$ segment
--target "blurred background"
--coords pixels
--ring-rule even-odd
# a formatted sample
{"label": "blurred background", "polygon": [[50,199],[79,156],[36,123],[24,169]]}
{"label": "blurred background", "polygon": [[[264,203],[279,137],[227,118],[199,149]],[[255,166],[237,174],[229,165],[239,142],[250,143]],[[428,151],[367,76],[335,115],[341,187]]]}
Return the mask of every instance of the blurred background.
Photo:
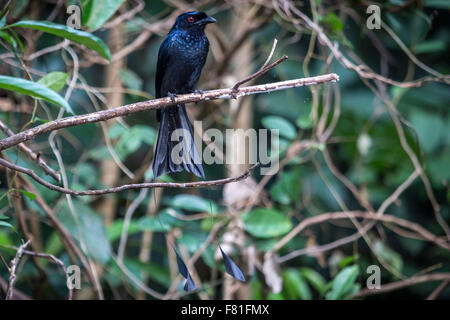
{"label": "blurred background", "polygon": [[[450,2],[435,0],[346,1],[230,0],[226,1],[136,0],[20,0],[0,2],[0,75],[38,82],[64,98],[78,115],[153,98],[158,48],[179,13],[199,9],[216,18],[217,23],[206,27],[211,49],[197,88],[204,90],[230,87],[261,67],[278,39],[272,61],[286,55],[290,58],[251,83],[262,84],[336,72],[341,81],[228,100],[205,101],[187,105],[189,118],[203,121],[203,129],[280,129],[280,148],[271,156],[280,160],[278,173],[262,177],[256,169],[250,178],[220,187],[185,189],[151,189],[131,190],[100,196],[68,196],[44,187],[26,175],[0,167],[0,292],[5,295],[11,274],[7,268],[23,241],[31,240],[27,250],[52,255],[67,267],[75,264],[81,271],[80,288],[73,291],[73,299],[399,299],[450,299],[449,161],[449,74]],[[98,189],[152,180],[150,168],[158,125],[155,111],[148,111],[122,118],[67,128],[26,142],[27,146],[63,177],[61,184],[75,190]],[[21,81],[11,89],[11,78],[3,78],[0,87],[1,138],[30,128],[62,116],[62,108],[43,99],[30,97]],[[18,267],[14,299],[67,299],[68,293],[64,271],[48,257],[25,254]],[[79,7],[81,29],[101,39],[110,50],[86,46],[88,36],[69,41],[63,32],[37,27],[28,21],[52,22],[64,26],[77,20],[73,4]],[[27,168],[51,183],[59,184],[16,146],[2,151],[1,158]],[[170,243],[176,243],[200,291],[185,293]],[[204,165],[207,180],[238,176],[248,165]],[[244,273],[248,281],[241,284],[227,275],[218,250],[218,242]],[[184,173],[162,176],[161,181],[196,181],[197,177]],[[381,289],[375,294],[367,289],[368,277],[379,274]],[[238,153],[247,153],[245,143],[232,146]]]}

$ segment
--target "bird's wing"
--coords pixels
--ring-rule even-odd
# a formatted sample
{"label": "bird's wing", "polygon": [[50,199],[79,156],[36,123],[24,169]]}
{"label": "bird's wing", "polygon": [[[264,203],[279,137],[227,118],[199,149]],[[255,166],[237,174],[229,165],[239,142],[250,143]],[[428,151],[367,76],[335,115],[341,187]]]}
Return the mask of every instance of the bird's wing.
{"label": "bird's wing", "polygon": [[156,98],[160,98],[160,91],[163,78],[168,64],[169,64],[170,58],[170,49],[172,42],[170,36],[168,36],[163,42],[160,47],[159,49],[157,65],[155,84],[155,90]]}
{"label": "bird's wing", "polygon": [[[163,42],[159,48],[157,66],[155,82],[155,90],[156,98],[161,98],[161,87],[164,75],[166,71],[168,65],[170,61],[170,48],[173,42],[169,34]],[[158,122],[160,121],[161,117],[161,110],[157,109],[156,117]]]}

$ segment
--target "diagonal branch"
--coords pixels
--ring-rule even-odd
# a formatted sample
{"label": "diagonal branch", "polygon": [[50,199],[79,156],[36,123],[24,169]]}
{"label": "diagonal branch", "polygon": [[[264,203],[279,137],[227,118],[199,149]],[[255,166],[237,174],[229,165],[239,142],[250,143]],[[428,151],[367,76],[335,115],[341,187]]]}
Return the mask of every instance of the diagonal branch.
{"label": "diagonal branch", "polygon": [[9,270],[10,274],[8,286],[5,300],[11,300],[13,296],[14,290],[14,285],[17,278],[17,268],[24,253],[24,251],[31,241],[29,239],[28,241],[22,244],[18,249],[15,258],[12,260],[10,269]]}
{"label": "diagonal branch", "polygon": [[68,289],[68,300],[72,300],[73,292],[72,288],[69,285],[70,277],[68,273],[67,269],[63,261],[51,254],[48,254],[37,252],[27,250],[23,250],[23,254],[36,257],[48,259],[60,267],[64,274],[66,278],[66,281]]}
{"label": "diagonal branch", "polygon": [[[176,96],[174,100],[168,97],[145,101],[91,113],[63,118],[51,121],[16,134],[7,138],[0,140],[0,151],[7,149],[18,144],[35,138],[39,135],[64,128],[90,123],[94,123],[128,115],[143,111],[162,108],[174,105],[203,101],[221,99],[232,99],[254,94],[265,93],[292,88],[329,82],[335,82],[339,81],[339,76],[333,73],[314,77],[302,78],[297,79],[245,87],[236,89],[232,88],[209,90],[202,93],[193,93],[180,95]],[[268,67],[265,67],[266,72]]]}
{"label": "diagonal branch", "polygon": [[166,182],[157,182],[133,184],[128,184],[117,187],[91,190],[73,190],[52,184],[41,178],[32,170],[27,168],[16,165],[0,157],[0,165],[1,165],[10,169],[16,171],[26,174],[42,185],[52,190],[67,194],[80,196],[91,195],[100,195],[120,192],[125,190],[149,188],[191,188],[221,185],[242,180],[248,177],[250,174],[260,163],[257,163],[245,171],[241,174],[237,176],[223,179],[204,181],[182,183]]}
{"label": "diagonal branch", "polygon": [[[56,171],[47,165],[47,164],[40,156],[40,154],[36,153],[23,143],[20,143],[18,146],[20,150],[24,153],[31,159],[37,163],[43,170],[46,173],[56,180],[58,182],[60,182],[60,177],[59,172]],[[5,134],[9,136],[13,136],[14,135],[13,131],[11,131],[0,119],[0,128]]]}
{"label": "diagonal branch", "polygon": [[[447,250],[450,250],[450,244],[427,230],[418,224],[390,215],[380,215],[370,214],[369,212],[355,211],[351,211],[347,212],[341,212],[325,213],[304,219],[286,235],[277,242],[270,251],[266,252],[266,258],[278,251],[297,235],[310,226],[328,221],[346,219],[350,216],[357,218],[361,218],[388,223],[394,224],[404,228],[415,232],[428,241],[432,242],[441,247]],[[286,261],[299,255],[298,252],[293,251],[282,258],[282,262]],[[302,248],[300,252],[304,252]],[[367,228],[364,228],[365,233]]]}
{"label": "diagonal branch", "polygon": [[[7,247],[16,250],[17,254],[16,255],[16,260],[20,252],[20,256],[25,255],[47,259],[59,266],[64,273],[67,281],[67,283],[69,283],[70,277],[68,273],[67,269],[63,261],[51,254],[46,254],[44,253],[27,250],[25,248],[28,244],[31,241],[29,240],[20,247],[19,248],[11,246],[5,246]],[[69,285],[68,288],[69,293],[68,296],[68,300],[72,300],[73,293],[72,289]]]}
{"label": "diagonal branch", "polygon": [[358,292],[351,297],[354,298],[361,298],[366,296],[380,294],[400,289],[422,283],[436,281],[450,281],[450,273],[436,273],[432,274],[427,274],[425,275],[412,277],[407,279],[394,282],[383,285],[378,289],[364,289]]}

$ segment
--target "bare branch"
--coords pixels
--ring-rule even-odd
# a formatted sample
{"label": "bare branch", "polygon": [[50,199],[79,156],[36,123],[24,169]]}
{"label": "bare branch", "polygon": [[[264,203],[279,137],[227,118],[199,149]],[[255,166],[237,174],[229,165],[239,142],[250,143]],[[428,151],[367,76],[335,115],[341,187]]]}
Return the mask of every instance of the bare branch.
{"label": "bare branch", "polygon": [[[21,142],[18,146],[20,150],[24,153],[31,159],[37,163],[44,171],[45,172],[53,178],[59,183],[60,183],[60,174],[56,171],[49,167],[45,161],[41,158],[39,154],[37,154],[30,149],[29,147],[22,143]],[[0,119],[0,128],[5,134],[9,136],[13,136],[14,134]]]}
{"label": "bare branch", "polygon": [[39,177],[33,170],[16,165],[0,157],[0,165],[1,165],[10,169],[16,171],[26,174],[32,178],[37,182],[50,189],[56,191],[66,194],[81,196],[90,195],[100,195],[120,192],[125,190],[149,188],[191,188],[221,185],[242,180],[248,177],[250,174],[260,163],[257,163],[241,174],[237,176],[223,179],[204,181],[182,183],[166,182],[160,182],[144,183],[123,185],[118,187],[92,190],[73,190],[52,184]]}
{"label": "bare branch", "polygon": [[440,294],[442,294],[450,284],[450,279],[443,281],[427,298],[427,300],[434,300],[438,298]]}
{"label": "bare branch", "polygon": [[[327,221],[343,219],[347,219],[351,216],[357,218],[361,218],[395,224],[399,226],[413,231],[419,234],[424,239],[434,243],[447,250],[450,250],[450,244],[430,232],[418,224],[390,215],[376,215],[368,212],[356,211],[350,211],[348,212],[340,212],[326,213],[311,217],[306,218],[285,236],[269,251],[265,254],[268,256],[274,253],[280,249],[302,231],[312,225],[322,223]],[[301,255],[294,251],[285,256],[282,259],[283,262],[299,255]],[[302,249],[301,253],[307,253]]]}
{"label": "bare branch", "polygon": [[339,81],[339,75],[332,73],[314,77],[303,78],[259,85],[245,87],[235,90],[232,88],[209,90],[202,93],[194,93],[179,95],[173,100],[169,97],[162,98],[145,101],[91,113],[63,118],[51,121],[24,131],[7,138],[0,140],[0,151],[1,151],[49,132],[64,128],[90,123],[94,123],[128,115],[143,111],[162,108],[180,104],[220,99],[232,99],[254,94],[265,93],[316,84]]}
{"label": "bare branch", "polygon": [[90,266],[87,258],[83,254],[77,243],[69,232],[60,221],[55,212],[49,206],[46,202],[37,191],[35,187],[26,177],[19,175],[23,184],[25,190],[32,193],[36,195],[35,201],[38,206],[42,208],[46,215],[49,219],[52,225],[58,234],[61,241],[67,250],[70,259],[73,264],[77,264],[77,258],[80,263],[86,271],[86,274],[89,280],[92,284],[96,291],[99,298],[102,297],[101,288],[95,280],[95,276]]}
{"label": "bare branch", "polygon": [[316,31],[320,42],[328,47],[333,55],[339,62],[342,65],[346,68],[357,72],[359,76],[363,78],[377,80],[389,84],[404,88],[419,87],[428,82],[439,82],[450,83],[450,75],[443,75],[435,77],[429,76],[413,81],[405,82],[396,81],[371,71],[367,65],[357,65],[345,57],[342,52],[338,48],[338,44],[334,42],[328,37],[320,26],[314,22],[305,14],[297,8],[296,8],[294,4],[286,1],[287,2],[283,2],[282,9],[286,16],[282,15],[279,16],[290,21],[297,29],[299,24],[297,17],[301,19],[300,21],[306,25],[311,30]]}
{"label": "bare branch", "polygon": [[24,251],[31,241],[29,239],[28,241],[22,244],[18,249],[15,257],[11,262],[11,266],[9,270],[10,274],[7,292],[6,295],[6,300],[11,300],[13,296],[14,289],[14,285],[17,278],[17,267],[23,255]]}
{"label": "bare branch", "polygon": [[[66,267],[63,261],[55,257],[54,255],[36,252],[28,250],[23,250],[22,254],[43,258],[50,260],[56,264],[61,268],[65,275],[67,282],[69,279],[69,275],[67,271]],[[72,300],[72,289],[69,285],[68,288],[69,292],[68,296],[68,300]]]}
{"label": "bare branch", "polygon": [[260,70],[253,74],[241,80],[234,85],[232,89],[236,94],[238,97],[237,92],[238,94],[238,89],[241,85],[250,81],[262,75],[274,67],[288,59],[288,55],[287,57],[286,55],[269,65],[260,69]]}
{"label": "bare branch", "polygon": [[450,273],[435,273],[433,274],[429,274],[420,276],[412,277],[407,279],[394,282],[384,285],[379,289],[365,289],[360,291],[351,297],[353,298],[357,298],[384,293],[404,288],[410,286],[426,282],[437,281],[450,281]]}

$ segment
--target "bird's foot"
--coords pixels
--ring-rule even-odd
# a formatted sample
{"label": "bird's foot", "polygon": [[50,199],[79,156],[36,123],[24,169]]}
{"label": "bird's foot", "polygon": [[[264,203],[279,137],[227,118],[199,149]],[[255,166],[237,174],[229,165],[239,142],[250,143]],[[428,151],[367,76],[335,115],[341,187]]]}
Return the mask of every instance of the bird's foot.
{"label": "bird's foot", "polygon": [[236,100],[238,97],[239,89],[235,88],[232,88],[232,90],[230,94],[232,97],[232,98]]}
{"label": "bird's foot", "polygon": [[200,94],[204,94],[204,91],[199,89],[197,89],[193,91],[193,93]]}
{"label": "bird's foot", "polygon": [[175,98],[178,96],[174,93],[168,92],[168,97],[172,100],[170,101],[175,102]]}

